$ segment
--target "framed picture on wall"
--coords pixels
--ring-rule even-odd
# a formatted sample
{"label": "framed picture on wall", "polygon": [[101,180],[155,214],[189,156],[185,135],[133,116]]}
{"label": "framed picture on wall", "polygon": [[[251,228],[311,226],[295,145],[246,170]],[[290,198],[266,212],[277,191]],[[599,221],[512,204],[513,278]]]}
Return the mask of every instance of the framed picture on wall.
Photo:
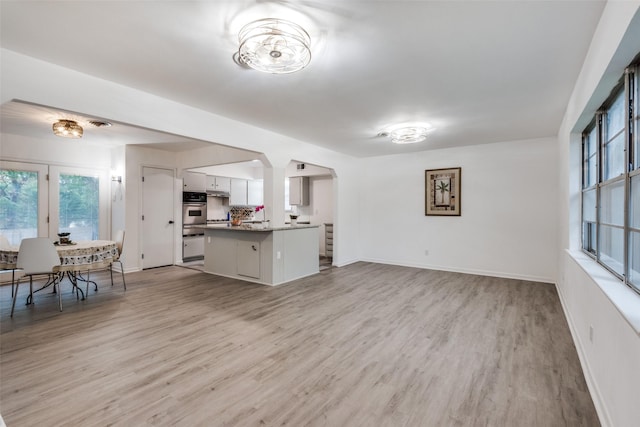
{"label": "framed picture on wall", "polygon": [[461,167],[456,168],[425,170],[425,216],[461,216]]}

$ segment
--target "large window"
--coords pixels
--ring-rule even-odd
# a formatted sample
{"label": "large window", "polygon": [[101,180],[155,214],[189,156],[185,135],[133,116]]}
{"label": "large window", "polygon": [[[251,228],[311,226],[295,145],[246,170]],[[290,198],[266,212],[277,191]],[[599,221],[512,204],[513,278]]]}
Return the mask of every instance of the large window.
{"label": "large window", "polygon": [[640,293],[640,169],[638,128],[640,120],[638,116],[638,67],[631,67],[608,99],[583,133],[582,156],[582,244],[583,250],[591,255],[616,276]]}

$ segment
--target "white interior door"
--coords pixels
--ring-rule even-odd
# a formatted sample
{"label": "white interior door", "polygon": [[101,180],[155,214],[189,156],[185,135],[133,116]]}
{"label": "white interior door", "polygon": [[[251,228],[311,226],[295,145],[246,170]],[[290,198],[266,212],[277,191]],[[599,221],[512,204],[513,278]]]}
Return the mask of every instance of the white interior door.
{"label": "white interior door", "polygon": [[174,256],[174,226],[174,171],[170,169],[143,167],[143,187],[142,219],[143,241],[142,247],[143,251],[142,264],[143,269],[164,266],[173,264]]}

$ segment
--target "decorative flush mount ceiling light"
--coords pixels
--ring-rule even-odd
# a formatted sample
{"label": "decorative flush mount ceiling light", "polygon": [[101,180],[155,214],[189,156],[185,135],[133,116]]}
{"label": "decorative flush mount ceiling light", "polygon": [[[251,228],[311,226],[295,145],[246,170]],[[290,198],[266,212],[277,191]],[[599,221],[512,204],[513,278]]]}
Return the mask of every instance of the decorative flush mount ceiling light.
{"label": "decorative flush mount ceiling light", "polygon": [[310,41],[309,34],[300,26],[292,22],[280,19],[268,18],[252,22],[244,26],[239,33],[239,40],[240,44],[238,55],[241,62],[256,70],[269,73],[280,74],[292,73],[300,70],[307,66],[311,60]]}
{"label": "decorative flush mount ceiling light", "polygon": [[390,134],[391,140],[393,143],[400,144],[406,144],[417,143],[425,140],[427,136],[428,130],[423,127],[404,127],[392,131]]}
{"label": "decorative flush mount ceiling light", "polygon": [[81,138],[83,135],[83,129],[76,121],[63,119],[56,122],[52,126],[54,134],[57,136],[71,138]]}
{"label": "decorative flush mount ceiling light", "polygon": [[435,129],[430,126],[418,124],[402,124],[393,126],[379,133],[379,136],[390,137],[392,142],[398,144],[408,144],[421,142],[425,140],[428,133]]}

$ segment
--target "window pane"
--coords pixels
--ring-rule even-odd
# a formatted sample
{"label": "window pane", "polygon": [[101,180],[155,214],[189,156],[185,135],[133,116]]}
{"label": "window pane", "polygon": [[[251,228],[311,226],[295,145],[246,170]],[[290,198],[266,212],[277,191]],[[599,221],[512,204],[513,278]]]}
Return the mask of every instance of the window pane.
{"label": "window pane", "polygon": [[583,225],[583,249],[595,255],[596,251],[597,244],[596,233],[596,224],[592,223],[585,222]]}
{"label": "window pane", "polygon": [[94,177],[60,174],[59,222],[60,232],[71,232],[70,238],[73,240],[94,240],[98,238],[99,202],[99,179]]}
{"label": "window pane", "polygon": [[614,271],[619,274],[622,275],[624,271],[623,267],[624,253],[624,232],[622,229],[601,225],[600,228],[600,238],[599,242],[600,256],[600,261],[610,267]]}
{"label": "window pane", "polygon": [[593,190],[588,190],[583,192],[583,207],[582,205],[583,213],[583,221],[596,222],[596,189],[591,189]]}
{"label": "window pane", "polygon": [[600,205],[601,207],[600,222],[608,224],[623,226],[624,224],[624,180],[619,180],[614,183],[602,186],[600,193]]}
{"label": "window pane", "polygon": [[594,125],[594,127],[589,133],[587,137],[587,153],[588,157],[591,157],[595,155],[597,150],[597,129]]}
{"label": "window pane", "polygon": [[624,100],[624,91],[621,91],[612,105],[607,111],[606,118],[606,135],[605,140],[608,141],[617,133],[624,129],[625,123],[625,118],[626,110]]}
{"label": "window pane", "polygon": [[630,211],[629,215],[631,227],[640,229],[640,175],[636,175],[631,178],[631,188]]}
{"label": "window pane", "polygon": [[633,287],[640,291],[640,233],[636,232],[630,232],[629,251],[629,281]]}
{"label": "window pane", "polygon": [[37,237],[38,219],[38,172],[11,170],[0,170],[0,233],[6,237],[12,245],[19,245],[21,240],[25,238]]}
{"label": "window pane", "polygon": [[624,164],[625,162],[625,137],[624,133],[621,133],[613,140],[605,145],[604,154],[605,158],[604,162],[605,166],[604,171],[604,180],[616,177],[625,172]]}
{"label": "window pane", "polygon": [[595,155],[588,159],[586,171],[587,175],[585,178],[585,187],[589,187],[594,186],[597,182],[597,168],[596,157]]}

